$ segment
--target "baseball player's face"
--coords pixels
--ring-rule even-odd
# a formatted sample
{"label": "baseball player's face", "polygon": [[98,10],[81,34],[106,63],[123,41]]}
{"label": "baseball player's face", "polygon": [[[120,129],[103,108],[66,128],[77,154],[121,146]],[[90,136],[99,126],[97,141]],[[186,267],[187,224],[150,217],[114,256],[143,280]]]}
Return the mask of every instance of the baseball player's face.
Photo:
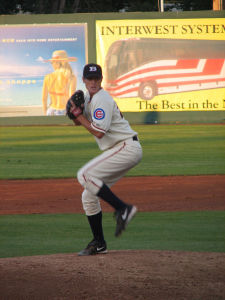
{"label": "baseball player's face", "polygon": [[99,79],[96,78],[90,79],[83,78],[83,81],[86,87],[89,92],[90,96],[92,96],[96,93],[101,89],[101,85],[102,79],[103,78]]}

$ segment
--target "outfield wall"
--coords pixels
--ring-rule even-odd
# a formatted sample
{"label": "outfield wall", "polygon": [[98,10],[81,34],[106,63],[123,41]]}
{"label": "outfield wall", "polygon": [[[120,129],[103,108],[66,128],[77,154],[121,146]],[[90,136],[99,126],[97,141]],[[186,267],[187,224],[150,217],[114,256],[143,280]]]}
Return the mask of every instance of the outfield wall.
{"label": "outfield wall", "polygon": [[[199,12],[173,12],[157,13],[153,12],[117,13],[74,14],[40,15],[0,15],[0,25],[10,25],[41,24],[69,24],[78,23],[87,24],[87,58],[88,62],[99,62],[100,57],[96,50],[96,21],[107,21],[124,20],[124,22],[128,20],[146,20],[158,22],[165,20],[172,20],[172,22],[181,22],[186,19],[206,20],[215,19],[220,19],[225,17],[225,11],[203,11]],[[157,111],[153,110],[136,112],[125,111],[124,114],[131,123],[141,124],[142,123],[150,124],[177,123],[224,123],[225,119],[225,109],[224,105],[219,105],[215,99],[215,103],[210,102],[209,104],[213,106],[213,110],[201,111],[200,109],[196,111],[178,111]],[[52,117],[32,116],[32,107],[29,112],[31,115],[18,117],[14,113],[10,107],[0,106],[0,117],[0,125],[14,125],[51,124],[71,124],[71,122],[64,117]],[[24,110],[24,107],[17,107],[17,113]],[[225,89],[220,89],[223,93]],[[225,101],[225,92],[224,94],[224,103]],[[178,102],[177,107],[181,104]]]}

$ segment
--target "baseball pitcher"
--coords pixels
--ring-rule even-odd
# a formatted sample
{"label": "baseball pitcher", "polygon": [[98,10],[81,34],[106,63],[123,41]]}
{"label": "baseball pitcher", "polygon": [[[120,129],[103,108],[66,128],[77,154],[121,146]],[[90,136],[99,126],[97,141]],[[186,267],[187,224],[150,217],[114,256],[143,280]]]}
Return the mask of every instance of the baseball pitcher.
{"label": "baseball pitcher", "polygon": [[86,65],[83,70],[83,81],[87,90],[86,96],[82,91],[76,91],[68,101],[67,106],[67,116],[72,119],[75,125],[81,125],[87,129],[94,137],[99,147],[103,152],[83,166],[77,173],[77,179],[84,189],[82,196],[82,201],[83,207],[88,219],[93,236],[92,240],[78,255],[83,256],[103,253],[107,253],[107,245],[104,237],[102,223],[102,212],[99,199],[101,199],[105,201],[114,208],[115,212],[116,225],[115,236],[118,237],[125,229],[128,224],[137,212],[136,206],[126,203],[111,191],[110,187],[126,174],[128,171],[139,163],[142,157],[142,148],[139,142],[137,134],[130,126],[127,120],[125,120],[116,103],[107,91],[100,87],[103,79],[101,66],[92,63]]}

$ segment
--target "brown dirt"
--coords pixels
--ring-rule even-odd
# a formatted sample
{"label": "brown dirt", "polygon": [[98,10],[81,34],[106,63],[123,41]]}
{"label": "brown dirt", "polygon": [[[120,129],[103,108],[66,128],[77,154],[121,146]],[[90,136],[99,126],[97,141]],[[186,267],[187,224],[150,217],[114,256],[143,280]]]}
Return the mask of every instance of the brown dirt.
{"label": "brown dirt", "polygon": [[[26,257],[8,258],[0,259],[0,299],[68,299],[115,300],[150,299],[155,300],[206,299],[225,299],[225,281],[224,277],[225,253],[208,253],[169,251],[129,251],[111,251],[106,255],[100,255],[89,257],[78,257],[76,253]],[[124,178],[114,186],[113,190],[125,200],[138,206],[139,211],[180,211],[203,210],[225,210],[225,175],[216,176],[189,176]],[[49,180],[20,180],[0,181],[0,214],[62,213],[70,213],[83,212],[80,199],[82,190],[75,179],[54,179]],[[103,211],[113,211],[106,204],[102,203]]]}

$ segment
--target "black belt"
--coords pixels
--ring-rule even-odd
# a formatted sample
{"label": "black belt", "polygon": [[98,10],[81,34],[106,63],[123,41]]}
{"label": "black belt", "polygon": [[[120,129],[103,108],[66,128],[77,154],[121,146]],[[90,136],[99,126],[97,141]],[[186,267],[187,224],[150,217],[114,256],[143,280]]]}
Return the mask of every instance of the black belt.
{"label": "black belt", "polygon": [[137,135],[136,135],[132,137],[133,141],[138,141],[138,139]]}

